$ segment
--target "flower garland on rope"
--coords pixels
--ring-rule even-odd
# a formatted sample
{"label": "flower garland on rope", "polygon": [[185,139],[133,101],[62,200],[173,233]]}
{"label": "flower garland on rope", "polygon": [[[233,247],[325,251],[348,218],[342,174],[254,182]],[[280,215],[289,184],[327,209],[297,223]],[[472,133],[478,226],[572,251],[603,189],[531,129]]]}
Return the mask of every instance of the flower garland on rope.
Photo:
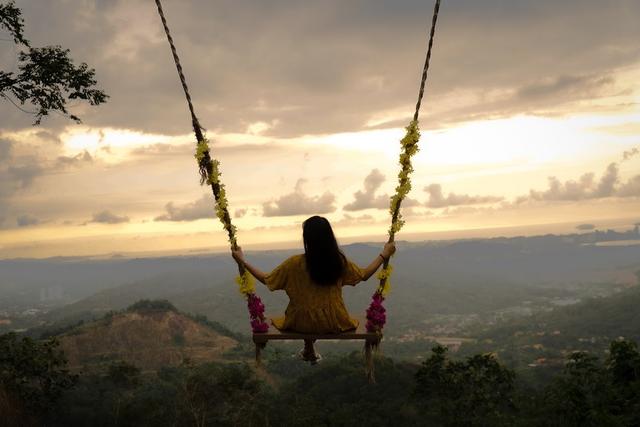
{"label": "flower garland on rope", "polygon": [[[238,247],[236,235],[237,229],[231,222],[228,207],[228,202],[225,187],[221,181],[220,162],[210,158],[208,141],[205,137],[198,141],[195,157],[198,163],[201,177],[201,184],[206,183],[211,186],[215,200],[216,215],[221,222],[228,236],[229,243],[234,250]],[[255,282],[251,274],[246,270],[241,268],[240,273],[235,280],[238,285],[240,293],[247,299],[247,305],[250,317],[250,322],[253,332],[267,332],[269,327],[264,315],[264,311],[265,307],[260,298],[255,293]]]}
{"label": "flower garland on rope", "polygon": [[[413,170],[411,159],[418,151],[418,143],[420,136],[419,128],[417,120],[412,120],[406,128],[406,134],[401,140],[401,152],[399,158],[399,162],[401,169],[398,175],[398,184],[395,195],[390,198],[390,211],[392,218],[391,225],[388,232],[389,236],[389,241],[393,241],[396,233],[400,231],[405,223],[400,212],[401,203],[411,190],[411,186],[410,175]],[[380,271],[377,276],[380,282],[376,291],[373,295],[370,305],[366,312],[367,323],[366,324],[366,331],[380,333],[386,322],[386,311],[383,305],[385,299],[391,288],[390,279],[393,269],[392,265],[386,260],[383,267]]]}

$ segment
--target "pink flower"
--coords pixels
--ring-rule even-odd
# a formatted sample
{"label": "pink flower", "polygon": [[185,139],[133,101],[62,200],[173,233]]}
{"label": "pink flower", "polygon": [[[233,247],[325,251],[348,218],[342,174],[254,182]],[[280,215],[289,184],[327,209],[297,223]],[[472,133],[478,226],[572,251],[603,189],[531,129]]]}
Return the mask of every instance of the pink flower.
{"label": "pink flower", "polygon": [[269,328],[268,324],[263,320],[257,319],[252,319],[251,322],[250,321],[253,332],[259,332],[257,333],[263,332],[267,332]]}
{"label": "pink flower", "polygon": [[370,305],[366,312],[367,323],[365,327],[368,332],[377,332],[382,330],[386,322],[386,310],[382,304],[385,298],[379,293],[377,292],[372,296],[372,300]]}
{"label": "pink flower", "polygon": [[253,332],[268,332],[269,326],[264,317],[264,311],[265,307],[260,298],[252,293],[247,295],[247,304],[250,316],[250,322]]}

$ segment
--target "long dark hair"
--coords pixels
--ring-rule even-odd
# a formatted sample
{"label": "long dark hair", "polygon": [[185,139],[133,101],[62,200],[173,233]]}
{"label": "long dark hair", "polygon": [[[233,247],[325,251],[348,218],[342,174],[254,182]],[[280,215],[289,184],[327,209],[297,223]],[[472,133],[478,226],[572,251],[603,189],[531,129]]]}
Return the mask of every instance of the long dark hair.
{"label": "long dark hair", "polygon": [[318,216],[313,216],[304,221],[303,226],[303,237],[305,252],[306,268],[313,282],[319,285],[331,285],[336,284],[343,275],[345,270],[346,259],[339,247],[330,224],[326,218]]}

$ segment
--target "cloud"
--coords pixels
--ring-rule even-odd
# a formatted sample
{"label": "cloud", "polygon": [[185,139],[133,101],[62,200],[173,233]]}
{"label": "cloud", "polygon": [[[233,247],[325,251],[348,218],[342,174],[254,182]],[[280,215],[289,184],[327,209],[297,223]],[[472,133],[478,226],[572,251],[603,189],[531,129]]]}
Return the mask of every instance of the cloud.
{"label": "cloud", "polygon": [[201,198],[193,202],[178,206],[177,206],[172,202],[168,202],[165,206],[166,214],[159,216],[154,219],[156,221],[193,221],[205,218],[211,218],[215,215],[214,202],[211,195],[205,193]]}
{"label": "cloud", "polygon": [[178,144],[157,143],[136,147],[129,152],[131,156],[141,157],[176,156],[188,155],[193,152],[193,144],[188,143],[186,144]]}
{"label": "cloud", "polygon": [[354,195],[354,201],[342,207],[346,211],[357,211],[371,208],[382,209],[389,207],[389,198],[388,194],[380,195],[376,197],[375,193],[385,180],[385,176],[377,169],[373,169],[364,179],[364,190],[358,190]]}
{"label": "cloud", "polygon": [[[364,183],[364,190],[358,190],[354,195],[354,201],[345,205],[342,210],[349,211],[356,211],[373,208],[374,209],[388,209],[390,205],[390,196],[386,194],[376,196],[376,192],[385,180],[385,176],[377,169],[373,169],[365,178]],[[402,203],[402,207],[406,208],[418,206],[422,203],[417,200],[410,198],[405,198]]]}
{"label": "cloud", "polygon": [[236,209],[234,213],[234,217],[238,218],[242,218],[243,217],[247,214],[248,210],[247,208],[238,208],[240,209]]}
{"label": "cloud", "polygon": [[27,227],[32,225],[36,225],[40,223],[39,219],[31,215],[27,214],[22,214],[24,215],[21,215],[16,218],[16,222],[18,227]]}
{"label": "cloud", "polygon": [[581,98],[597,92],[613,84],[613,79],[609,76],[577,75],[561,75],[527,84],[517,89],[516,96],[518,98],[530,100],[553,97],[560,95],[567,97],[577,97]]}
{"label": "cloud", "polygon": [[576,229],[582,231],[586,231],[593,230],[597,227],[593,224],[581,224],[577,226],[576,225]]}
{"label": "cloud", "polygon": [[3,162],[8,161],[11,152],[13,147],[13,145],[12,141],[5,139],[0,139],[0,162]]}
{"label": "cloud", "polygon": [[[267,134],[285,136],[340,132],[362,126],[372,117],[390,109],[410,111],[425,50],[425,28],[433,7],[429,2],[408,1],[344,2],[336,0],[309,3],[286,0],[275,2],[248,0],[229,9],[224,1],[193,1],[164,5],[200,116],[215,117],[215,126],[225,132],[243,132],[256,123],[279,124],[261,131]],[[472,104],[460,103],[431,117],[430,123],[449,122],[472,116],[531,112],[531,102],[540,102],[535,108],[561,104],[568,99],[588,99],[590,94],[601,96],[612,73],[638,60],[640,29],[635,18],[640,14],[640,3],[631,1],[614,2],[605,8],[596,0],[516,2],[509,0],[488,0],[481,2],[451,2],[438,29],[428,91],[432,99],[454,98],[457,90],[472,94]],[[107,104],[80,112],[87,124],[168,133],[187,133],[189,123],[175,71],[156,12],[141,0],[89,0],[82,2],[22,2],[27,32],[32,40],[57,40],[72,50],[72,56],[96,68],[96,78],[112,97]],[[32,118],[8,107],[0,113],[0,127],[28,126]],[[487,94],[495,92],[506,94],[503,104],[487,109]],[[46,123],[61,126],[53,116]],[[136,25],[131,25],[130,16],[136,16]]]}
{"label": "cloud", "polygon": [[574,201],[612,197],[640,197],[640,175],[636,175],[632,177],[626,182],[620,182],[619,171],[619,165],[615,162],[608,165],[599,181],[595,181],[595,174],[591,172],[583,174],[578,180],[568,180],[564,182],[560,181],[557,177],[552,176],[548,178],[548,187],[545,191],[530,190],[528,195],[519,197],[515,200],[517,204],[529,201]]}
{"label": "cloud", "polygon": [[12,145],[5,142],[4,144],[0,143],[0,220],[0,225],[4,222],[10,201],[16,193],[27,190],[33,183],[37,177],[41,176],[44,172],[44,168],[39,165],[37,161],[30,157],[17,159],[12,156]]}
{"label": "cloud", "polygon": [[342,219],[332,222],[332,226],[342,226],[340,227],[353,226],[367,224],[374,224],[378,222],[372,215],[366,214],[361,215],[357,216],[346,214],[344,214]]}
{"label": "cloud", "polygon": [[56,166],[61,168],[79,165],[83,163],[92,163],[94,159],[91,155],[87,150],[82,150],[84,151],[74,156],[59,156],[56,161]]}
{"label": "cloud", "polygon": [[93,214],[92,220],[88,221],[92,223],[115,224],[129,222],[129,216],[119,216],[108,210],[104,210]]}
{"label": "cloud", "polygon": [[631,149],[623,152],[623,159],[621,160],[625,161],[629,160],[636,155],[640,153],[640,150],[636,147],[635,147]]}
{"label": "cloud", "polygon": [[46,129],[42,129],[37,132],[36,135],[39,138],[45,140],[49,142],[52,142],[57,145],[61,144],[61,140],[59,135],[51,131]]}
{"label": "cloud", "polygon": [[[35,139],[30,135],[26,138],[0,138],[0,226],[3,222],[2,217],[6,219],[10,204],[15,208],[19,205],[22,193],[28,192],[36,181],[43,176],[54,174],[70,167],[93,162],[93,158],[86,150],[74,156],[55,156],[63,149],[49,131],[37,131]],[[48,146],[44,149],[37,145],[43,143],[40,139]]]}
{"label": "cloud", "polygon": [[29,187],[34,181],[36,177],[42,174],[42,168],[31,157],[27,158],[17,158],[14,156],[15,142],[9,139],[4,138],[0,138],[0,225],[4,224],[7,215],[10,200],[15,193]]}
{"label": "cloud", "polygon": [[465,194],[460,194],[450,193],[445,197],[443,194],[441,184],[432,184],[425,187],[424,191],[428,193],[429,198],[425,205],[430,208],[440,208],[452,206],[471,205],[493,203],[503,200],[503,197],[489,196],[473,196]]}
{"label": "cloud", "polygon": [[621,185],[616,194],[620,197],[640,197],[640,175],[636,175],[631,178],[625,183]]}
{"label": "cloud", "polygon": [[556,177],[552,176],[548,178],[548,188],[543,191],[530,190],[528,195],[520,197],[515,202],[520,203],[530,200],[535,201],[575,201],[589,199],[594,199],[614,196],[616,191],[615,186],[619,180],[618,173],[618,167],[616,163],[611,163],[607,168],[600,180],[596,182],[594,173],[584,173],[577,181],[573,180],[562,182]]}
{"label": "cloud", "polygon": [[9,166],[6,170],[7,178],[9,182],[13,182],[18,188],[23,189],[27,188],[34,182],[35,178],[39,176],[43,173],[44,169],[37,164],[27,163],[19,166]]}
{"label": "cloud", "polygon": [[334,204],[335,200],[334,193],[326,192],[318,196],[307,196],[303,191],[303,186],[306,180],[300,178],[296,184],[293,192],[280,197],[274,201],[266,202],[263,205],[263,213],[264,217],[303,215],[312,214],[320,214],[333,212],[337,209]]}

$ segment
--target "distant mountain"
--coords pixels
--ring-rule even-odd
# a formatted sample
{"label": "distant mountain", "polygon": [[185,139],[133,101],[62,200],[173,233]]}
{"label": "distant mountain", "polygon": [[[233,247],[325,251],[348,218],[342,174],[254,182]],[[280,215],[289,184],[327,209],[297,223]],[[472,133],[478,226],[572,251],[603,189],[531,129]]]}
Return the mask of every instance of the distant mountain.
{"label": "distant mountain", "polygon": [[[620,242],[638,240],[640,236],[637,228],[625,232],[601,231],[561,236],[554,235],[522,237],[421,242],[398,242],[398,255],[394,260],[397,272],[405,272],[410,279],[442,284],[481,281],[531,285],[585,282],[619,280],[626,280],[615,276],[615,270],[622,266],[640,263],[640,245],[601,246],[602,242]],[[164,276],[186,274],[193,276],[221,278],[234,277],[235,265],[227,254],[212,255],[194,255],[148,258],[113,258],[109,259],[65,258],[0,260],[0,312],[21,310],[41,306],[49,308],[68,304],[107,289]],[[379,252],[381,244],[360,244],[345,245],[345,252],[359,263],[366,264]],[[288,256],[301,250],[252,252],[248,254],[258,266],[269,269]]]}
{"label": "distant mountain", "polygon": [[[636,230],[623,233],[610,231],[561,236],[550,235],[544,236],[427,242],[398,242],[398,252],[393,261],[392,291],[387,302],[389,318],[387,333],[401,334],[409,330],[421,330],[435,316],[462,316],[458,326],[446,325],[437,329],[456,334],[471,320],[490,323],[504,311],[528,312],[566,301],[577,301],[590,296],[610,294],[617,289],[637,283],[636,271],[640,270],[640,244],[599,245],[603,242],[633,242]],[[237,273],[233,260],[227,254],[124,260],[0,260],[0,332],[43,325],[58,326],[101,316],[111,310],[120,310],[142,298],[162,298],[171,300],[181,311],[202,314],[240,332],[247,332],[248,324],[245,303],[237,291],[234,278]],[[376,278],[371,278],[368,282],[343,290],[347,305],[354,315],[362,317],[375,287]],[[380,252],[381,243],[344,245],[346,255],[361,265],[366,265]],[[249,259],[262,270],[269,271],[296,251],[248,252]],[[265,302],[268,314],[279,314],[285,309],[287,299],[283,292],[270,293],[258,283],[258,292]]]}
{"label": "distant mountain", "polygon": [[231,275],[235,267],[233,261],[226,255],[207,255],[205,256],[183,256],[133,259],[104,259],[98,260],[82,258],[53,258],[41,260],[30,259],[0,260],[0,312],[4,310],[16,311],[37,306],[54,307],[65,305],[93,295],[99,291],[164,275],[179,275],[184,272],[203,277],[214,275]]}
{"label": "distant mountain", "polygon": [[69,361],[69,366],[73,369],[92,369],[116,361],[124,361],[146,370],[155,370],[165,366],[177,366],[188,360],[198,363],[220,360],[224,353],[236,347],[239,343],[235,339],[224,335],[207,325],[181,313],[167,302],[143,301],[123,312],[108,315],[101,319],[74,328],[60,336],[61,347]]}

